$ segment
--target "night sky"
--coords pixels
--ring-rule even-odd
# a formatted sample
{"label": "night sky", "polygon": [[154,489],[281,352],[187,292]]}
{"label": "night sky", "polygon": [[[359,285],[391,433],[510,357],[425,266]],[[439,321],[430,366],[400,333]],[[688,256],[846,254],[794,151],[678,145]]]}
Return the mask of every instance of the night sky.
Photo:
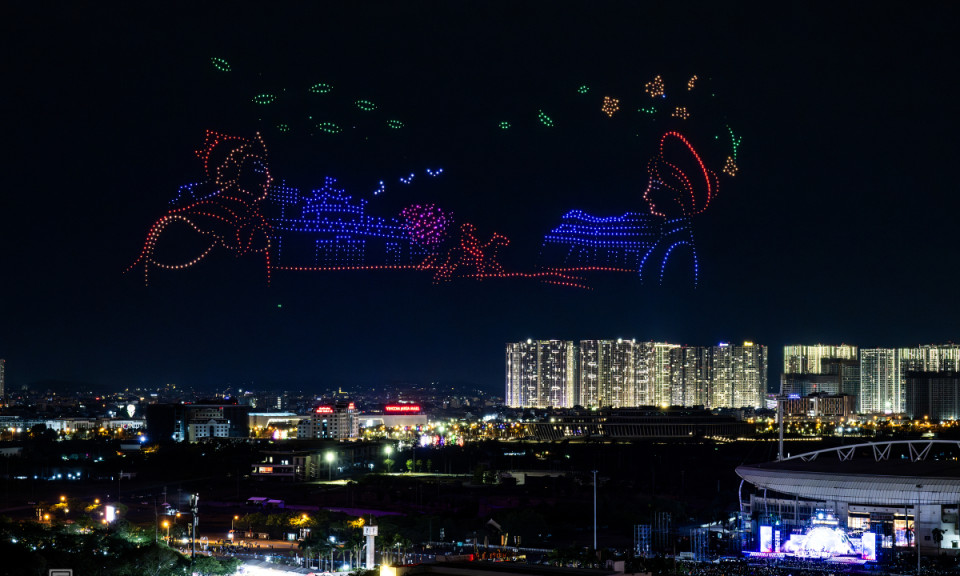
{"label": "night sky", "polygon": [[[771,346],[771,386],[778,381],[783,344],[820,342],[892,347],[957,340],[956,194],[958,9],[944,2],[911,7],[901,3],[752,3],[510,2],[124,3],[10,3],[3,19],[6,177],[0,201],[0,357],[7,359],[8,387],[58,380],[114,388],[174,384],[199,388],[356,389],[400,383],[469,383],[502,395],[505,342],[524,339],[636,338],[699,345],[750,340]],[[220,251],[187,271],[153,271],[146,287],[141,270],[122,274],[136,260],[150,226],[165,214],[179,187],[204,178],[197,156],[207,129],[249,138],[261,132],[275,180],[308,192],[331,176],[372,214],[389,218],[411,203],[433,203],[474,224],[483,239],[498,231],[512,241],[500,254],[506,270],[535,272],[541,239],[572,208],[603,217],[646,211],[647,164],[665,130],[681,130],[718,174],[730,149],[727,125],[741,138],[735,178],[720,174],[719,194],[693,222],[701,273],[695,289],[681,258],[662,284],[621,273],[590,275],[587,289],[557,286],[530,279],[460,279],[438,284],[423,271],[274,272],[269,287],[259,258]],[[661,74],[668,98],[653,101],[643,87]],[[619,99],[623,108],[609,118],[600,109],[604,95]],[[690,119],[670,119],[664,109],[686,103]],[[334,122],[343,132],[331,135],[315,130],[316,121]],[[327,95],[309,94],[308,87],[321,82],[333,87]],[[258,93],[277,96],[268,106],[251,102]],[[232,70],[217,71],[210,58],[224,58]],[[540,109],[552,116],[553,128],[537,122]],[[362,112],[355,101],[370,100],[378,109]],[[637,110],[655,103],[662,108],[653,116]],[[401,119],[403,129],[387,129],[387,119]],[[695,74],[699,83],[688,93],[685,82]]]}

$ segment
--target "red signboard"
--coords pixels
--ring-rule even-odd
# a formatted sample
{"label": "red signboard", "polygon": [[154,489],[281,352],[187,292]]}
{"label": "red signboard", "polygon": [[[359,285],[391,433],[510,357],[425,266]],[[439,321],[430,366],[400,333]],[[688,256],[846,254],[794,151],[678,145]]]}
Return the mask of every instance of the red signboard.
{"label": "red signboard", "polygon": [[321,414],[332,414],[335,412],[334,411],[333,407],[329,406],[320,406],[316,408],[316,413]]}
{"label": "red signboard", "polygon": [[421,411],[421,407],[418,405],[409,405],[406,404],[402,405],[385,405],[385,412],[402,413],[418,413]]}

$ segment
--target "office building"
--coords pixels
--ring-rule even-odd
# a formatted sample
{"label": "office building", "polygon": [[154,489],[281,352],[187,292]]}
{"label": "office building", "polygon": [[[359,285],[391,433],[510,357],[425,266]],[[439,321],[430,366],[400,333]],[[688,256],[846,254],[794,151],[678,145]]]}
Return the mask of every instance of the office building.
{"label": "office building", "polygon": [[331,404],[318,406],[309,416],[301,420],[297,428],[297,439],[356,439],[359,435],[359,414],[353,402],[339,401]]}
{"label": "office building", "polygon": [[895,349],[874,348],[860,350],[860,390],[858,396],[859,412],[863,414],[880,413],[890,414],[903,412],[899,351]]}

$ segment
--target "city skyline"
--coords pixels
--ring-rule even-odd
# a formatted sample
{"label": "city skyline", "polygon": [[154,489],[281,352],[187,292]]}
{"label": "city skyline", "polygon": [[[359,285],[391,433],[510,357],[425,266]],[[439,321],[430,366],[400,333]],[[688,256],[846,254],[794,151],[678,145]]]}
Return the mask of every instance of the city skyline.
{"label": "city skyline", "polygon": [[[650,341],[707,344],[753,340],[769,346],[772,383],[785,346],[800,342],[852,342],[861,349],[956,341],[958,320],[947,289],[958,277],[947,261],[957,204],[947,166],[957,152],[957,117],[949,95],[953,8],[775,6],[761,16],[748,6],[651,6],[493,2],[396,6],[199,7],[187,14],[141,6],[12,6],[4,37],[12,49],[9,189],[0,199],[0,347],[7,390],[53,382],[109,388],[178,386],[217,389],[230,385],[264,389],[363,388],[403,382],[462,382],[501,393],[503,345],[532,338],[572,339],[637,336]],[[215,176],[209,132],[261,144],[256,170],[268,171],[267,199],[224,202],[224,192],[250,192],[249,181]],[[246,238],[182,271],[152,268],[152,245],[172,238],[153,232],[175,221],[192,223],[224,245],[230,234]],[[373,232],[391,237],[361,245],[319,224],[333,210],[361,210]],[[261,209],[220,229],[204,219],[256,204]],[[165,247],[196,256],[197,238],[184,235]],[[268,240],[274,267],[264,267],[264,229],[276,231]]]}

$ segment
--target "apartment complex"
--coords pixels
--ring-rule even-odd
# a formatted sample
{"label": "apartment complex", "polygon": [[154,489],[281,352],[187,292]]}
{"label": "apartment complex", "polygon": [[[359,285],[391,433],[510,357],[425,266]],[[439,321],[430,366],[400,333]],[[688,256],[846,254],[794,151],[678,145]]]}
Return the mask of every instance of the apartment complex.
{"label": "apartment complex", "polygon": [[761,407],[766,394],[767,378],[767,347],[747,342],[737,346],[724,343],[709,347],[694,347],[668,343],[619,340],[583,340],[579,342],[554,340],[508,343],[506,347],[506,404],[512,407],[573,407],[704,406],[709,408],[730,407]]}

